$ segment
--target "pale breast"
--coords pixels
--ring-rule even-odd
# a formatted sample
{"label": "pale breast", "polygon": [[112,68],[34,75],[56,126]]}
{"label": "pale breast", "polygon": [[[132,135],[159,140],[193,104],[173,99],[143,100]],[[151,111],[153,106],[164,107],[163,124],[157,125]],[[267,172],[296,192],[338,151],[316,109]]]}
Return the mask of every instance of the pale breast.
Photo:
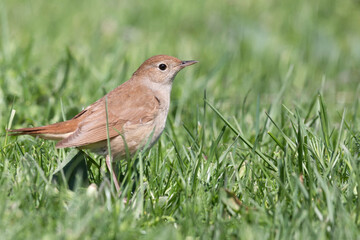
{"label": "pale breast", "polygon": [[155,117],[154,122],[154,127],[155,125],[153,136],[151,141],[150,146],[151,147],[155,144],[161,135],[166,125],[167,116],[169,108],[168,106],[161,111],[160,111],[157,117]]}

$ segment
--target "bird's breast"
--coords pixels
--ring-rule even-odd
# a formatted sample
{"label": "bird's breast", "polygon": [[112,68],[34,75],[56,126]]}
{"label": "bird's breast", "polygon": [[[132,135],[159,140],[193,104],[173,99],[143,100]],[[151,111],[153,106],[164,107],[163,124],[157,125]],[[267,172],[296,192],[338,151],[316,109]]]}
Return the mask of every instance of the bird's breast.
{"label": "bird's breast", "polygon": [[157,115],[155,116],[153,126],[154,124],[154,127],[153,134],[151,142],[150,147],[155,144],[161,135],[165,127],[168,113],[169,109],[169,104],[162,104],[164,105],[160,105],[159,111]]}

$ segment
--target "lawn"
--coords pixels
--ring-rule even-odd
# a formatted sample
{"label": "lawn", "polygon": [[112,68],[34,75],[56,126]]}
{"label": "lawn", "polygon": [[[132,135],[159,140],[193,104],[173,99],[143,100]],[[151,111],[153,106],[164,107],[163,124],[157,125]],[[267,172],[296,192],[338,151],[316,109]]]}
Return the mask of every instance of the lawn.
{"label": "lawn", "polygon": [[[0,7],[0,239],[358,239],[360,234],[360,135],[359,131],[360,53],[360,3],[354,0],[284,1],[269,0],[147,1],[39,1],[2,0]],[[174,80],[167,126],[159,141],[153,148],[119,164],[122,178],[122,195],[118,197],[112,185],[103,158],[89,152],[78,154],[86,157],[87,176],[82,182],[80,176],[71,190],[64,184],[54,182],[56,172],[77,153],[76,149],[55,149],[55,142],[25,136],[15,137],[6,135],[6,129],[44,125],[68,119],[128,79],[145,59],[156,54],[166,54],[185,60],[199,60],[198,64],[182,70]]]}

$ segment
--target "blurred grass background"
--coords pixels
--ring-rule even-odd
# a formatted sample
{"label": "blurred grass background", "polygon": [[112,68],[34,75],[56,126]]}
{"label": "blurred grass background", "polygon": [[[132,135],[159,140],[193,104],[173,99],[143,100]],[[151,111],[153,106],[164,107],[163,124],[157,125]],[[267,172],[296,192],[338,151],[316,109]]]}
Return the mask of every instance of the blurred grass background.
{"label": "blurred grass background", "polygon": [[[55,150],[54,143],[28,137],[10,138],[2,137],[0,189],[0,228],[4,239],[27,238],[52,238],[57,237],[69,239],[146,238],[166,239],[225,238],[263,239],[314,238],[357,238],[359,231],[359,214],[358,138],[360,59],[360,2],[355,0],[284,1],[216,0],[200,1],[74,1],[66,0],[59,2],[34,0],[30,1],[2,0],[0,4],[0,46],[0,125],[4,132],[9,123],[11,108],[16,110],[12,127],[38,126],[69,119],[85,107],[128,79],[140,64],[151,55],[166,54],[185,60],[199,60],[198,64],[181,72],[174,82],[168,126],[158,145],[151,150],[144,162],[145,193],[141,193],[139,182],[133,197],[143,196],[142,204],[125,205],[107,190],[99,191],[99,197],[89,197],[83,188],[71,192],[61,188],[57,190],[48,182],[59,163],[65,159],[70,150]],[[255,153],[256,148],[280,170],[272,171]],[[203,102],[204,90],[209,103],[224,115],[224,120]],[[240,134],[254,145],[251,150],[236,136]],[[103,182],[104,174],[94,171],[97,186]],[[237,199],[241,200],[246,207],[238,209]],[[233,125],[238,131],[228,130]],[[102,165],[102,160],[93,156]]]}

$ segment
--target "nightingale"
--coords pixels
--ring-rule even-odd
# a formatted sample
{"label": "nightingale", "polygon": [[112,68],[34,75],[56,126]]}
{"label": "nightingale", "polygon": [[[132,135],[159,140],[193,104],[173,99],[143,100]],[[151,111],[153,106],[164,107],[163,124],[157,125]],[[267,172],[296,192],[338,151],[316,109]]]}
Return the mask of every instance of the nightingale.
{"label": "nightingale", "polygon": [[[120,185],[113,170],[112,165],[114,159],[120,159],[125,157],[127,153],[134,155],[137,151],[152,147],[156,142],[164,130],[168,113],[170,101],[170,95],[173,81],[178,72],[184,68],[193,64],[197,63],[197,61],[182,61],[174,57],[165,55],[156,55],[146,60],[133,74],[131,78],[86,108],[69,120],[44,126],[37,127],[8,130],[13,135],[26,135],[37,136],[44,139],[57,140],[56,148],[60,148],[75,147],[81,149],[88,149],[98,154],[106,156],[106,163],[109,170],[112,175],[116,190],[120,192]],[[108,139],[110,143],[111,157],[108,149]]]}

